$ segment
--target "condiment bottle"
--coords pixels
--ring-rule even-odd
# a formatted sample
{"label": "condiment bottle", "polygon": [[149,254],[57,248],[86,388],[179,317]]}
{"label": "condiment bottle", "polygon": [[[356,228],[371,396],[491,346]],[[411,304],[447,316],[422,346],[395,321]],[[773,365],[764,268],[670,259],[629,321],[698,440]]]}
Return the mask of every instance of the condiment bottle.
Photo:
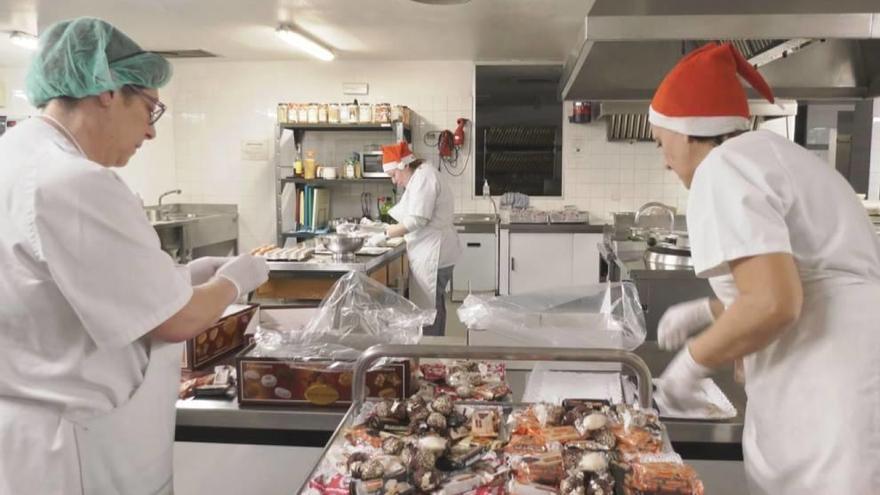
{"label": "condiment bottle", "polygon": [[304,161],[304,179],[315,179],[317,166],[315,158],[315,150],[307,150],[306,153],[306,157]]}

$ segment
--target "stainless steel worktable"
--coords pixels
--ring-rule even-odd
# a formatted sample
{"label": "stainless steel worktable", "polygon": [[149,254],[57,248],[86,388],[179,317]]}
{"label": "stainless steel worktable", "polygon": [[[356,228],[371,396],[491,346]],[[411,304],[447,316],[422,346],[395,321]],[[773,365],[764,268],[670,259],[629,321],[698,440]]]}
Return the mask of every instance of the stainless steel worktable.
{"label": "stainless steel worktable", "polygon": [[[345,408],[239,408],[236,400],[228,401],[198,399],[177,401],[177,439],[183,441],[206,441],[238,443],[272,443],[292,445],[322,446],[347,412]],[[730,420],[714,421],[663,420],[677,451],[687,458],[710,458],[733,459],[741,458],[740,444],[742,435],[745,395],[742,387],[734,382],[732,368],[720,371],[713,378],[738,410],[738,416]],[[635,352],[645,360],[655,377],[660,374],[674,355],[659,350],[654,342],[647,342]],[[510,370],[508,377],[516,399],[523,394],[528,371]]]}
{"label": "stainless steel worktable", "polygon": [[[333,255],[325,254],[317,254],[305,261],[269,261],[270,277],[283,276],[283,272],[319,272],[334,273],[354,271],[360,271],[368,273],[401,256],[407,250],[404,242],[381,255],[376,256],[356,255],[352,260],[340,261],[335,260]],[[317,245],[316,238],[303,242]]]}

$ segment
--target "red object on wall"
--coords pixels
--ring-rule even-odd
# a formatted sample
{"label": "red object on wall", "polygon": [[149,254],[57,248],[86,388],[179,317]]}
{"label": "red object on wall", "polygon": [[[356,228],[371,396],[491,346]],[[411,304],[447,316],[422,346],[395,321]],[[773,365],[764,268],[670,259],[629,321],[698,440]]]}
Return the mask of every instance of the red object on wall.
{"label": "red object on wall", "polygon": [[461,147],[464,143],[465,136],[464,131],[464,127],[469,120],[465,118],[460,118],[456,120],[458,125],[454,133],[454,145],[457,147]]}

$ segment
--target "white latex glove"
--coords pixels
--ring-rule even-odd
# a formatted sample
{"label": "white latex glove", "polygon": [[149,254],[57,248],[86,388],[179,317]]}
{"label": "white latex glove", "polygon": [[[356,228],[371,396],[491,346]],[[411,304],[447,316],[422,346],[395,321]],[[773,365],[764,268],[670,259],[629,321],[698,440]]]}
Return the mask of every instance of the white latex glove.
{"label": "white latex glove", "polygon": [[231,257],[221,257],[207,256],[193,260],[186,265],[190,274],[191,284],[194,286],[206,283],[212,278],[220,267],[232,259]]}
{"label": "white latex glove", "polygon": [[711,309],[710,299],[707,297],[674,305],[668,308],[661,318],[658,325],[658,344],[661,349],[668,350],[674,350],[680,348],[690,336],[703,330],[714,322],[714,316]]}
{"label": "white latex glove", "polygon": [[699,384],[702,379],[710,375],[712,370],[698,363],[694,360],[688,347],[686,345],[669,364],[657,381],[658,389],[658,394],[663,394],[669,406],[681,411],[687,411],[702,407],[707,403],[708,399]]}
{"label": "white latex glove", "polygon": [[254,290],[268,280],[269,267],[265,259],[261,257],[254,256],[249,254],[242,254],[229,261],[217,270],[216,275],[225,278],[234,284],[237,290],[237,294],[235,299]]}
{"label": "white latex glove", "polygon": [[377,233],[372,235],[366,240],[365,244],[368,246],[373,246],[377,247],[383,245],[387,239],[387,235],[383,233]]}

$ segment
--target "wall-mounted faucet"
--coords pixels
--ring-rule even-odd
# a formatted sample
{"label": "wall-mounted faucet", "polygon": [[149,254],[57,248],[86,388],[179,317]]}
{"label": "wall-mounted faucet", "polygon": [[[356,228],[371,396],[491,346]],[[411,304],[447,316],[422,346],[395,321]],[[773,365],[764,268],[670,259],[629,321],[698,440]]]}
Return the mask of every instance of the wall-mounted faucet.
{"label": "wall-mounted faucet", "polygon": [[182,194],[182,190],[180,189],[173,189],[175,190],[170,190],[163,193],[158,197],[158,207],[161,208],[163,199],[167,196],[169,195],[176,194]]}

